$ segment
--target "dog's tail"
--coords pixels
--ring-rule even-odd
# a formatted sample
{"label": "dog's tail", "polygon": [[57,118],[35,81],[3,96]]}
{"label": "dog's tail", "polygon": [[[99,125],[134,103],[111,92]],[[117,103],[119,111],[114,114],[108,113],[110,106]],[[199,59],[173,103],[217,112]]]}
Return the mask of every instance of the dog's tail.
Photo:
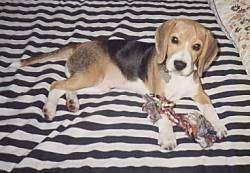
{"label": "dog's tail", "polygon": [[22,67],[38,63],[43,63],[49,61],[56,61],[65,60],[65,61],[72,56],[75,51],[81,44],[82,43],[71,43],[66,46],[60,49],[58,49],[52,52],[43,54],[38,56],[32,57],[26,59],[20,60],[22,61],[13,62],[9,67],[19,68]]}

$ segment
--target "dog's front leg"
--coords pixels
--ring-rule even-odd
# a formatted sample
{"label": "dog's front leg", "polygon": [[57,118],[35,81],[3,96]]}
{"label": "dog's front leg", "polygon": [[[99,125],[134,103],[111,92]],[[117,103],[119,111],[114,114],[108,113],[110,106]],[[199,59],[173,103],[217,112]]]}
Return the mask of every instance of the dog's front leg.
{"label": "dog's front leg", "polygon": [[177,142],[174,134],[172,125],[170,121],[167,116],[163,116],[162,118],[157,121],[157,123],[159,130],[159,134],[158,143],[163,149],[167,149],[171,150],[175,148],[177,146]]}
{"label": "dog's front leg", "polygon": [[198,107],[201,112],[209,122],[211,122],[217,133],[218,138],[220,138],[220,139],[226,136],[227,134],[227,130],[225,126],[221,120],[219,118],[215,110],[215,109],[212,104],[211,101],[207,95],[203,90],[200,90],[193,98],[195,102],[196,102]]}
{"label": "dog's front leg", "polygon": [[[156,124],[158,125],[159,132],[158,143],[163,149],[167,149],[171,150],[175,148],[177,146],[177,142],[174,134],[172,125],[168,117],[164,116],[162,118],[158,120]],[[138,94],[142,95],[149,94],[150,92],[147,88],[142,80],[138,79],[134,81],[127,81],[121,85],[115,88],[123,89],[135,92]]]}
{"label": "dog's front leg", "polygon": [[[174,134],[172,125],[168,117],[164,116],[162,118],[158,120],[156,124],[158,125],[159,132],[158,143],[163,149],[167,149],[171,150],[175,148],[177,145],[176,139]],[[121,85],[115,88],[123,89],[135,92],[143,96],[143,95],[151,93],[149,91],[143,82],[139,79],[135,81],[127,81]]]}
{"label": "dog's front leg", "polygon": [[132,81],[126,80],[115,86],[115,88],[120,89],[121,89],[134,92],[143,96],[143,95],[148,94],[150,93],[148,89],[144,83],[141,79],[139,79]]}

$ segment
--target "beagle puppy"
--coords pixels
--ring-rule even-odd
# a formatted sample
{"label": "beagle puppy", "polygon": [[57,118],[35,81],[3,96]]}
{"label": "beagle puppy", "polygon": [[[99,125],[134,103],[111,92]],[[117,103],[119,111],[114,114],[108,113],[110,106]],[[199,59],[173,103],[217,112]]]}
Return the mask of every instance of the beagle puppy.
{"label": "beagle puppy", "polygon": [[[224,124],[220,121],[216,112],[208,96],[202,88],[200,77],[202,77],[203,71],[207,69],[217,55],[218,49],[217,43],[210,32],[200,24],[194,21],[186,19],[174,19],[164,23],[157,28],[155,36],[155,43],[146,43],[137,41],[115,40],[111,40],[91,41],[83,43],[74,43],[53,52],[23,60],[18,65],[22,67],[38,63],[49,61],[66,60],[66,72],[67,79],[59,81],[54,81],[51,86],[47,101],[43,109],[45,118],[51,121],[56,113],[56,108],[58,100],[62,95],[66,94],[67,106],[69,111],[75,112],[79,109],[79,105],[76,93],[77,90],[92,87],[98,87],[107,91],[113,88],[129,90],[142,95],[152,93],[166,96],[170,101],[175,101],[184,97],[190,97],[196,102],[198,107],[205,117],[211,122],[215,129],[219,138],[226,136],[227,129]],[[159,129],[159,137],[158,142],[161,147],[167,149],[174,149],[177,145],[171,122],[165,116],[157,122]]]}

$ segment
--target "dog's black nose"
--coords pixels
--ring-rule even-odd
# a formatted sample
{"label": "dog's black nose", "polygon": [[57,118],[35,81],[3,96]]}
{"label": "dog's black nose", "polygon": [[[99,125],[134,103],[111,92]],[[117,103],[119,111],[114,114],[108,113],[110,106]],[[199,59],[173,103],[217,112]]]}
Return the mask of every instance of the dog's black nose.
{"label": "dog's black nose", "polygon": [[185,68],[187,64],[184,62],[179,60],[175,60],[174,62],[174,66],[176,69],[176,70],[180,71],[184,69]]}

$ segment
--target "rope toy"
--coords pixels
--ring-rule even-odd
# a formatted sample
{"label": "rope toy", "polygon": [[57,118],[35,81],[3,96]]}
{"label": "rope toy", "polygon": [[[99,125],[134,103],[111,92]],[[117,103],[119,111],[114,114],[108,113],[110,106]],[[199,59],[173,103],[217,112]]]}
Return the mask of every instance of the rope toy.
{"label": "rope toy", "polygon": [[184,114],[176,113],[173,109],[175,105],[174,103],[168,100],[164,97],[159,95],[149,95],[147,94],[142,97],[147,101],[143,104],[142,109],[143,111],[147,112],[149,119],[154,123],[156,122],[164,116],[167,116],[171,122],[180,127],[184,130],[188,137],[195,140],[195,141],[199,143],[202,148],[206,148],[212,146],[213,144],[216,140],[216,132],[210,122],[202,115],[197,111],[190,113]]}

